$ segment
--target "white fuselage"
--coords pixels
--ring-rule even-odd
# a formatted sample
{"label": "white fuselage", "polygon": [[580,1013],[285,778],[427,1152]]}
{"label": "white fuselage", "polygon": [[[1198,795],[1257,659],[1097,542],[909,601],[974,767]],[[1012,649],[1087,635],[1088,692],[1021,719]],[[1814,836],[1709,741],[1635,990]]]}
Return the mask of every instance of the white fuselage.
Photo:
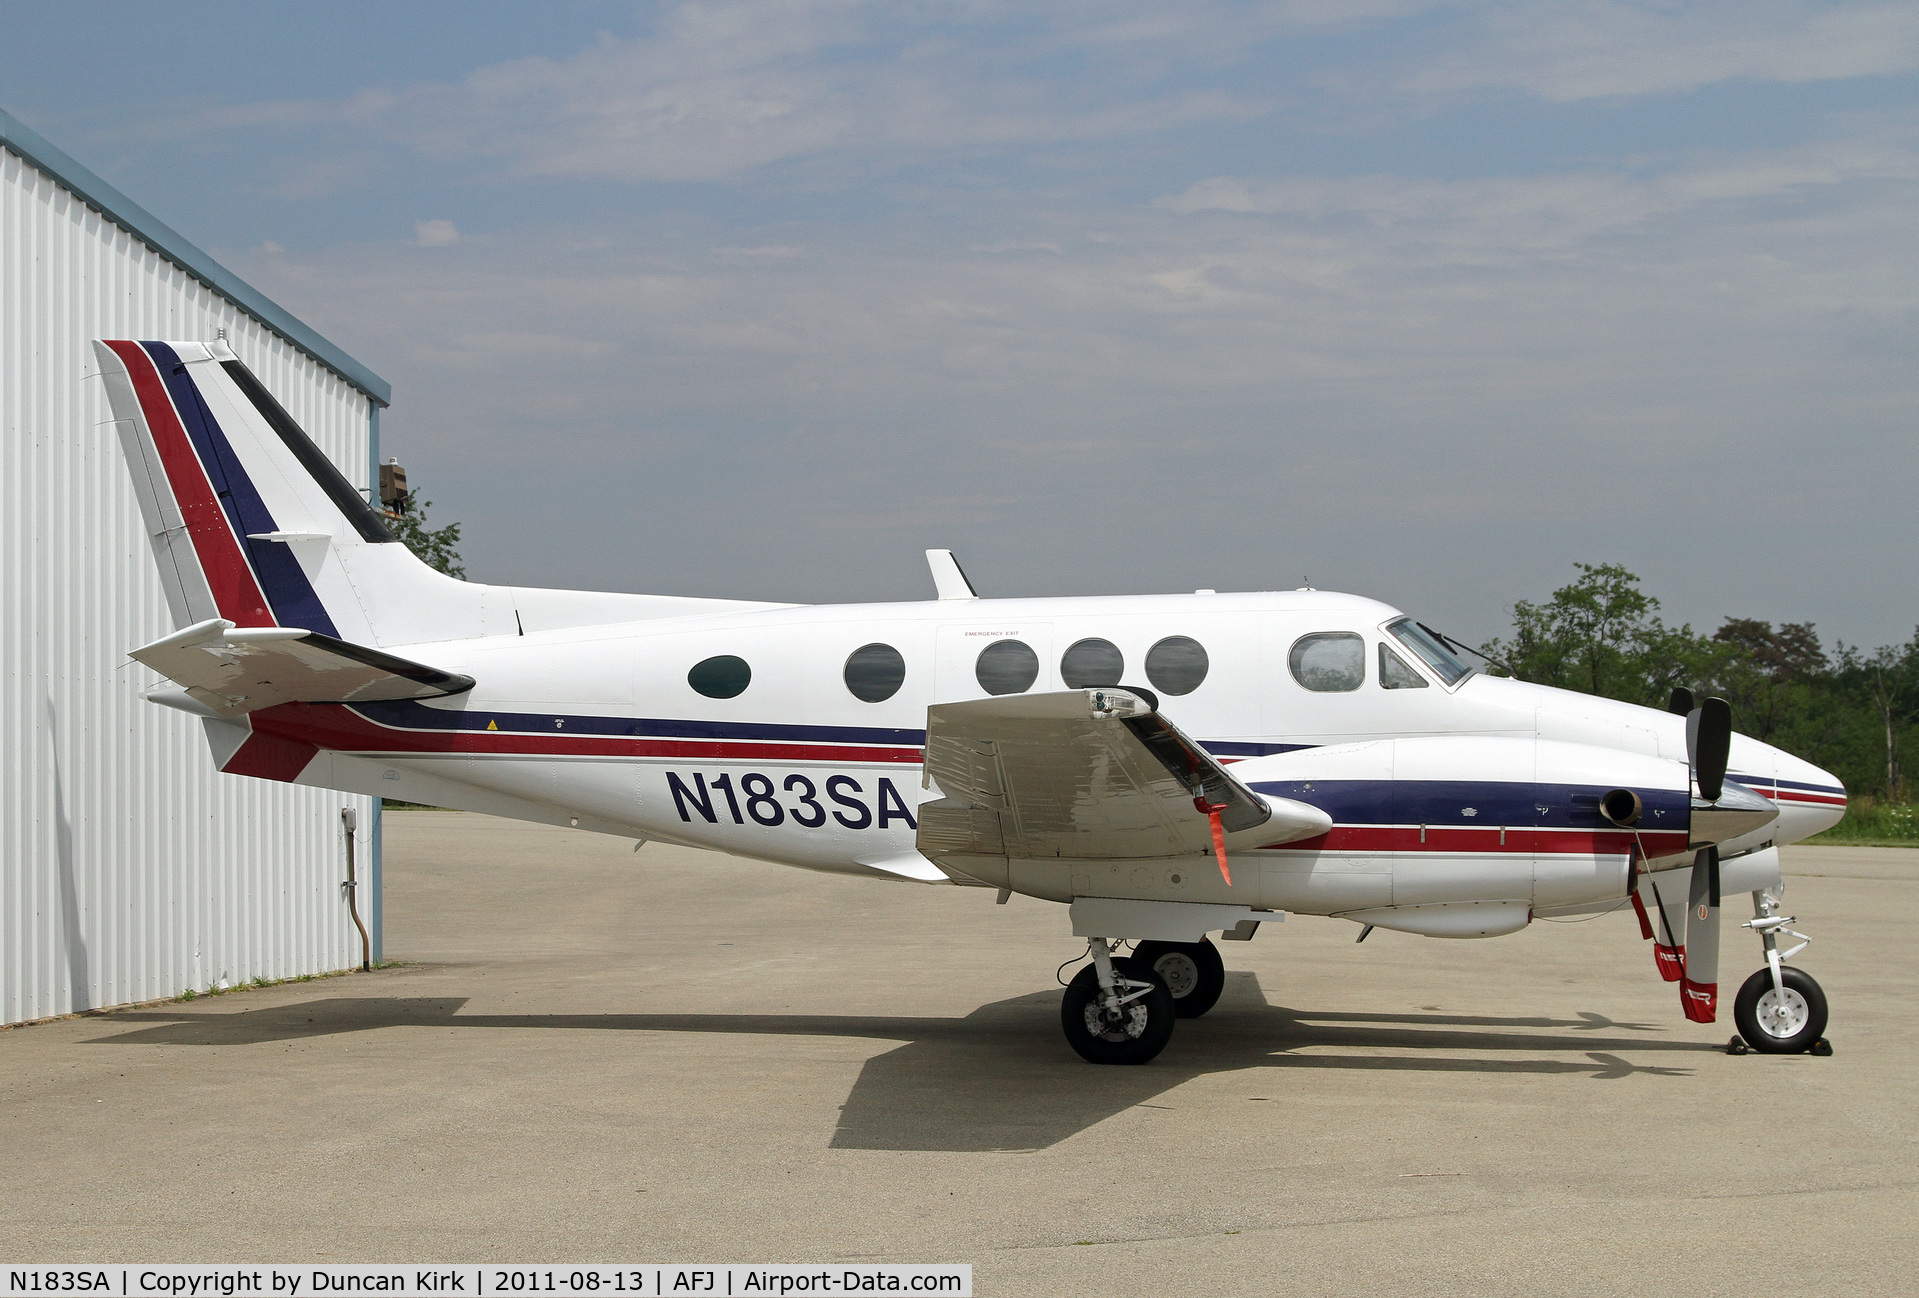
{"label": "white fuselage", "polygon": [[[1255,785],[1266,768],[1295,775],[1304,758],[1277,755],[1425,736],[1481,736],[1582,745],[1684,763],[1684,719],[1652,709],[1476,673],[1450,684],[1386,631],[1402,614],[1377,601],[1328,592],[941,601],[901,604],[771,607],[391,648],[475,678],[472,691],[452,698],[361,707],[297,706],[254,715],[254,728],[333,751],[302,780],[715,849],[811,869],[938,878],[913,851],[918,803],[941,795],[922,786],[921,754],[928,705],[986,697],[977,669],[983,649],[1010,640],[1029,646],[1038,668],[1029,691],[1062,690],[1061,655],[1081,640],[1107,641],[1125,660],[1119,683],[1156,689],[1163,713]],[[1730,776],[1774,800],[1780,814],[1765,839],[1793,842],[1837,822],[1845,800],[1836,778],[1773,747],[1735,735]],[[1323,913],[1460,896],[1457,879],[1379,904],[1376,880],[1355,893],[1322,886],[1353,864],[1336,852],[1293,847],[1261,858],[1291,862],[1261,894],[1264,904]],[[1355,688],[1309,689],[1290,659],[1303,636],[1359,637],[1363,668]],[[850,654],[869,645],[891,645],[906,669],[896,692],[876,703],[855,698],[843,675]],[[1204,647],[1204,679],[1183,695],[1158,685],[1146,669],[1150,649],[1176,636]],[[731,697],[708,697],[688,683],[691,669],[716,657],[743,660],[751,679]],[[1624,895],[1624,864],[1572,870],[1591,885],[1557,886],[1554,905]],[[1218,881],[1192,869],[1178,886],[1140,870],[1139,894],[1211,900]],[[1531,862],[1503,862],[1528,877],[1496,885],[1534,899]],[[1382,644],[1424,684],[1395,668],[1396,689],[1382,678]],[[1078,879],[1020,887],[1040,895],[1071,895]],[[1286,886],[1302,867],[1321,876],[1315,890]],[[1115,863],[1113,887],[1127,888],[1134,869]],[[1436,854],[1422,851],[1421,878],[1435,877]]]}

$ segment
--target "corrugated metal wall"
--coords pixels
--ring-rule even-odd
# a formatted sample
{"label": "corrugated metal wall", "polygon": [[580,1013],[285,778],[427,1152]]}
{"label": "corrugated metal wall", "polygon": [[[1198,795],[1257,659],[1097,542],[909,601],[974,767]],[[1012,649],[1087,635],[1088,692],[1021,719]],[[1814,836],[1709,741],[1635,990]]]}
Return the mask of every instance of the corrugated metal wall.
{"label": "corrugated metal wall", "polygon": [[346,968],[359,956],[339,885],[345,869],[340,807],[358,809],[363,878],[372,800],[216,773],[197,719],[141,701],[139,693],[159,679],[124,653],[173,629],[88,345],[91,338],[210,339],[223,327],[234,349],[356,484],[369,475],[369,398],[110,221],[18,155],[0,148],[0,615],[0,1022],[15,1022],[247,981]]}

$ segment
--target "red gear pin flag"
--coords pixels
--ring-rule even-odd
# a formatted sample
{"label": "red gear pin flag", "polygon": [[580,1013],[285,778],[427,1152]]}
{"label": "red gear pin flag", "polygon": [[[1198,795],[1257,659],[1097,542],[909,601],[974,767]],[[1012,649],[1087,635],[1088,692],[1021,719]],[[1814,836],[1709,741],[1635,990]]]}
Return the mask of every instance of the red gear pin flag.
{"label": "red gear pin flag", "polygon": [[1196,808],[1206,814],[1209,819],[1216,858],[1224,881],[1230,887],[1232,883],[1225,846],[1221,814],[1231,803],[1212,804],[1200,795],[1194,799]]}

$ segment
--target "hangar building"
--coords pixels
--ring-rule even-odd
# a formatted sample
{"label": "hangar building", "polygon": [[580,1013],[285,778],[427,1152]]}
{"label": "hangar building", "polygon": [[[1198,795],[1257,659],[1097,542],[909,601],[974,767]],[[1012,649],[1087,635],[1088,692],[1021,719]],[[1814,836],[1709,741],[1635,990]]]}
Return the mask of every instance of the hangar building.
{"label": "hangar building", "polygon": [[377,483],[378,413],[390,401],[388,384],[14,118],[0,111],[0,620],[0,1024],[358,965],[362,950],[343,897],[346,846],[341,808],[356,810],[360,910],[377,944],[380,917],[378,800],[217,773],[197,718],[143,701],[140,693],[160,679],[125,654],[174,630],[89,346],[93,338],[212,340],[219,332],[355,485]]}

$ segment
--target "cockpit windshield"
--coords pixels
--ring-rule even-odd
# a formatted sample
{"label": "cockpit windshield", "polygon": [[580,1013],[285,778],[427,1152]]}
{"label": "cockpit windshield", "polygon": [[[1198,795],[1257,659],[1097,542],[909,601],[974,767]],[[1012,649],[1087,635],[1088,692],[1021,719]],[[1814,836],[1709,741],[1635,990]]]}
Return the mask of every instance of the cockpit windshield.
{"label": "cockpit windshield", "polygon": [[1390,624],[1386,629],[1391,635],[1415,654],[1449,687],[1470,673],[1472,669],[1455,656],[1437,636],[1411,618],[1403,618]]}

